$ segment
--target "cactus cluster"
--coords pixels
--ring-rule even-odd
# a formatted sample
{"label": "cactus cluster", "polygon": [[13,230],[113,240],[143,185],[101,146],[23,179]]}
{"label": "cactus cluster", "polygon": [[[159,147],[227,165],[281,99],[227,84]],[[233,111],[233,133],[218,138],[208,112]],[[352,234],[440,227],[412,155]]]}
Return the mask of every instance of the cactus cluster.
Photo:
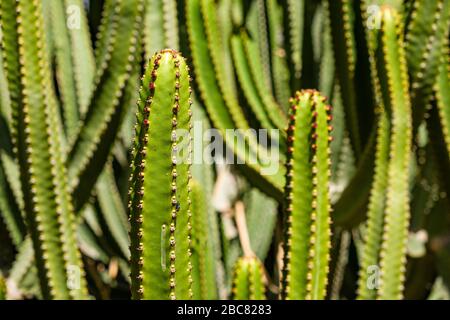
{"label": "cactus cluster", "polygon": [[274,299],[430,299],[450,294],[450,208],[450,0],[90,0],[0,0],[0,299],[240,299],[251,300]]}

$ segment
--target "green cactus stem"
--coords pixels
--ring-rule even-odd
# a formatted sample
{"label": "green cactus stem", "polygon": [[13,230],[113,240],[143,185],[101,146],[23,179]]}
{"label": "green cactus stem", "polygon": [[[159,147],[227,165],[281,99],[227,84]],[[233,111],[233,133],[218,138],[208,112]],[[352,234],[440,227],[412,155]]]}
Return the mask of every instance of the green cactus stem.
{"label": "green cactus stem", "polygon": [[450,157],[450,61],[449,56],[450,50],[447,46],[447,49],[442,52],[444,53],[443,57],[447,57],[446,62],[443,58],[443,62],[441,66],[437,82],[435,86],[436,105],[438,109],[441,126],[441,130],[443,134],[445,142],[446,149],[449,157]]}
{"label": "green cactus stem", "polygon": [[258,258],[254,257],[241,257],[236,263],[234,273],[232,295],[233,300],[265,300],[265,287],[264,283],[265,279],[264,273],[264,269]]}
{"label": "green cactus stem", "polygon": [[72,61],[70,39],[68,28],[65,27],[67,19],[65,12],[65,8],[64,1],[57,1],[48,6],[50,13],[50,20],[51,28],[47,28],[47,30],[51,30],[51,39],[53,43],[56,65],[56,77],[60,91],[61,98],[63,109],[63,115],[65,126],[65,131],[68,137],[73,136],[77,129],[79,118],[79,110],[76,91],[76,86]]}
{"label": "green cactus stem", "polygon": [[[72,54],[73,69],[76,82],[76,90],[78,99],[80,115],[84,115],[88,108],[91,95],[93,90],[95,71],[95,60],[89,30],[89,26],[84,8],[84,4],[82,0],[64,0],[66,12],[67,14],[78,15],[74,17],[79,17],[79,28],[69,28],[71,50],[77,54]],[[73,11],[75,7],[78,11]]]}
{"label": "green cactus stem", "polygon": [[331,108],[317,91],[310,90],[298,92],[291,102],[290,123],[288,129],[288,156],[285,195],[286,199],[285,206],[285,253],[283,271],[282,298],[289,299],[325,299],[326,292],[331,231],[331,225],[329,195],[330,157],[329,145],[331,138],[330,134]]}
{"label": "green cactus stem", "polygon": [[[190,138],[178,134],[179,130],[189,132],[191,125],[191,109],[189,69],[183,57],[174,50],[163,50],[153,56],[147,67],[143,77],[138,104],[137,121],[130,181],[129,216],[131,224],[131,290],[133,299],[190,299],[192,295],[191,285],[192,279],[191,275],[190,222],[191,211],[190,206],[190,166],[189,161],[191,151]],[[189,158],[180,159],[179,155],[187,155]],[[187,147],[180,142],[187,143],[184,139],[188,139]]]}
{"label": "green cactus stem", "polygon": [[406,252],[410,212],[409,203],[409,172],[411,156],[412,132],[412,115],[410,99],[408,89],[408,78],[403,36],[402,17],[392,8],[386,6],[381,9],[381,28],[378,35],[378,47],[376,53],[377,72],[380,84],[383,101],[391,122],[391,129],[388,172],[387,174],[386,203],[384,223],[383,241],[380,256],[380,285],[377,298],[384,299],[401,299],[403,295],[403,285],[405,278]]}
{"label": "green cactus stem", "polygon": [[266,2],[267,8],[269,39],[271,51],[270,52],[272,64],[272,73],[273,77],[272,81],[274,89],[274,93],[277,100],[286,111],[288,108],[288,101],[291,93],[290,90],[290,80],[288,63],[284,48],[285,44],[284,37],[278,36],[283,33],[283,20],[284,16],[283,7],[277,0],[267,0]]}
{"label": "green cactus stem", "polygon": [[8,36],[3,39],[5,50],[5,69],[8,75],[13,121],[13,134],[16,154],[20,165],[20,174],[27,224],[32,239],[43,298],[70,299],[82,299],[88,297],[81,259],[76,243],[75,230],[76,226],[71,196],[68,188],[66,168],[64,164],[63,139],[51,76],[49,59],[47,55],[41,3],[40,1],[2,1],[1,10],[2,27],[8,25]]}
{"label": "green cactus stem", "polygon": [[367,218],[367,223],[365,233],[365,240],[360,269],[358,283],[358,298],[364,300],[375,299],[377,295],[377,282],[368,283],[372,274],[370,271],[373,266],[378,266],[380,261],[379,253],[381,249],[383,230],[384,214],[386,202],[386,198],[385,191],[387,187],[387,178],[389,159],[390,125],[389,121],[385,112],[380,116],[377,141],[375,167],[375,175],[372,187],[368,209]]}
{"label": "green cactus stem", "polygon": [[146,0],[144,24],[145,25],[144,32],[144,46],[146,59],[149,60],[155,52],[164,48],[169,48],[178,49],[179,45],[179,39],[177,13],[177,4],[175,0]]}
{"label": "green cactus stem", "polygon": [[[23,220],[21,209],[16,201],[15,197],[6,178],[5,169],[2,163],[0,161],[0,216],[4,221],[13,242],[16,247],[19,247],[23,240],[25,236],[26,232],[26,228],[25,224]],[[0,150],[0,157],[2,154],[2,150]]]}
{"label": "green cactus stem", "polygon": [[449,48],[447,44],[442,56],[442,63],[437,81],[435,85],[435,99],[433,102],[433,107],[430,112],[430,117],[427,122],[427,126],[431,137],[439,168],[439,177],[440,183],[447,194],[450,194],[450,139],[450,71]]}
{"label": "green cactus stem", "polygon": [[305,0],[286,0],[286,18],[288,27],[286,31],[287,32],[289,41],[287,43],[290,60],[293,64],[294,69],[293,76],[297,84],[300,83],[300,80],[302,72],[302,58],[305,22]]}
{"label": "green cactus stem", "polygon": [[272,95],[267,90],[267,86],[264,82],[264,76],[261,59],[260,60],[257,44],[253,41],[251,41],[246,33],[242,32],[239,35],[233,36],[231,40],[232,48],[236,71],[241,85],[245,95],[255,115],[259,120],[262,127],[267,129],[272,128],[276,128],[280,130],[284,130],[287,124],[286,117]]}
{"label": "green cactus stem", "polygon": [[209,220],[205,194],[201,185],[193,179],[191,182],[191,198],[192,202],[191,206],[192,216],[192,244],[193,284],[192,286],[194,299],[207,300],[215,299],[217,295],[217,289],[214,269],[215,265],[213,249],[208,242],[211,241],[208,225]]}
{"label": "green cactus stem", "polygon": [[71,147],[67,157],[67,164],[71,190],[73,191],[74,205],[76,212],[80,210],[89,198],[96,181],[108,159],[109,154],[114,142],[124,115],[128,109],[128,86],[134,70],[138,65],[136,61],[140,55],[140,46],[138,34],[141,29],[144,10],[143,0],[127,0],[111,4],[107,2],[105,10],[109,8],[112,12],[105,21],[111,21],[110,25],[101,28],[98,41],[97,54],[97,68],[94,82],[95,88],[92,93],[89,105],[83,119],[77,135],[72,139]]}
{"label": "green cactus stem", "polygon": [[414,107],[413,116],[414,131],[422,123],[426,109],[432,97],[433,89],[439,74],[439,66],[443,64],[441,58],[443,53],[443,49],[448,48],[447,40],[449,35],[450,15],[450,0],[417,0],[413,2],[410,20],[406,29],[406,35],[405,39],[406,47],[406,56],[411,83],[411,102]]}
{"label": "green cactus stem", "polygon": [[[216,9],[214,1],[208,0],[188,0],[186,4],[187,26],[193,63],[196,74],[196,80],[200,95],[214,127],[219,130],[227,145],[234,153],[238,160],[246,163],[237,167],[260,188],[278,199],[282,198],[283,175],[281,170],[272,175],[266,175],[262,174],[264,167],[271,162],[266,155],[268,150],[257,142],[254,135],[246,135],[244,144],[235,144],[233,139],[226,139],[226,129],[249,130],[249,125],[238,103],[235,91],[227,80],[221,58],[222,54],[220,50],[222,46],[217,40],[219,36],[215,20]],[[283,153],[279,153],[282,162]],[[209,39],[206,43],[203,39]]]}
{"label": "green cactus stem", "polygon": [[352,29],[355,18],[353,14],[353,1],[349,0],[328,0],[328,7],[333,43],[336,67],[336,72],[345,109],[345,115],[352,145],[354,151],[357,159],[359,159],[362,153],[360,129],[360,125],[358,122],[358,117],[357,100],[355,86],[356,52],[355,35]]}

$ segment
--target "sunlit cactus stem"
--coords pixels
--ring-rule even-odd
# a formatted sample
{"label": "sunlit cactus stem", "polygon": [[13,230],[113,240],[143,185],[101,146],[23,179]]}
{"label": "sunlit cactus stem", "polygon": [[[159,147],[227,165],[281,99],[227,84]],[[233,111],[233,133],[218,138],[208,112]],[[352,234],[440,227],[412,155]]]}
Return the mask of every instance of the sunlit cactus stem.
{"label": "sunlit cactus stem", "polygon": [[234,300],[265,300],[265,287],[264,283],[265,279],[263,266],[257,257],[251,256],[253,257],[241,257],[236,263],[234,273],[232,294]]}
{"label": "sunlit cactus stem", "polygon": [[329,257],[330,239],[330,211],[329,194],[330,158],[329,144],[331,140],[330,133],[332,129],[329,123],[331,119],[331,106],[326,104],[326,99],[317,92],[312,90],[306,90],[298,93],[291,99],[290,122],[288,129],[288,153],[285,195],[285,251],[282,290],[282,299],[324,299],[326,292]]}
{"label": "sunlit cactus stem", "polygon": [[136,131],[132,158],[129,199],[129,216],[131,224],[131,290],[133,299],[188,299],[192,297],[191,285],[190,216],[190,167],[191,145],[190,137],[191,119],[190,79],[188,67],[183,57],[175,50],[164,50],[155,54],[149,63],[143,76],[138,105]]}
{"label": "sunlit cactus stem", "polygon": [[412,146],[412,112],[408,86],[408,77],[403,38],[402,16],[386,5],[381,12],[381,26],[378,36],[378,47],[376,55],[377,73],[381,86],[384,105],[390,117],[391,125],[391,138],[389,152],[389,165],[387,173],[386,204],[384,222],[383,240],[380,255],[380,287],[378,293],[378,299],[401,299],[403,295],[406,269],[406,251],[410,214],[410,197],[409,174]]}

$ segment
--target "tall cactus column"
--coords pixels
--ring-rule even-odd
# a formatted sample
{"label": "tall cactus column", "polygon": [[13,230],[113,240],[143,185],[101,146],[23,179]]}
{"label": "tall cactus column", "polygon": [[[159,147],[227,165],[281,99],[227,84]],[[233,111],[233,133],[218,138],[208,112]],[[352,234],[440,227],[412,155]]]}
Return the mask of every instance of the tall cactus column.
{"label": "tall cactus column", "polygon": [[142,84],[138,106],[136,131],[133,154],[132,171],[130,179],[130,194],[129,211],[131,226],[130,236],[131,240],[131,289],[133,299],[188,299],[192,298],[191,283],[190,218],[191,214],[189,189],[190,171],[191,137],[179,132],[190,133],[191,109],[189,69],[183,57],[174,50],[163,50],[152,57],[142,79]]}
{"label": "tall cactus column", "polygon": [[317,91],[305,90],[296,94],[295,98],[291,99],[290,120],[288,131],[288,151],[287,172],[285,192],[286,201],[285,206],[286,229],[285,242],[285,254],[283,271],[282,298],[287,299],[324,299],[326,294],[330,241],[330,209],[329,196],[330,152],[329,147],[331,127],[329,123],[331,119],[331,108]]}
{"label": "tall cactus column", "polygon": [[4,34],[2,49],[5,53],[5,64],[11,97],[12,120],[12,133],[15,151],[20,167],[20,175],[27,225],[32,239],[42,296],[47,299],[86,299],[88,295],[81,255],[77,248],[75,216],[67,179],[67,170],[64,164],[64,140],[55,93],[52,82],[50,60],[47,54],[42,12],[41,1],[24,1],[2,0],[0,6],[0,21]]}
{"label": "tall cactus column", "polygon": [[386,6],[381,12],[381,26],[378,36],[378,49],[376,54],[377,72],[380,81],[383,101],[391,120],[391,139],[389,152],[390,158],[387,176],[386,203],[383,238],[380,255],[380,286],[378,294],[378,299],[402,299],[403,295],[406,270],[406,259],[408,232],[410,221],[410,199],[409,168],[411,168],[412,132],[413,120],[411,102],[408,90],[408,78],[406,58],[404,49],[402,16],[393,9]]}

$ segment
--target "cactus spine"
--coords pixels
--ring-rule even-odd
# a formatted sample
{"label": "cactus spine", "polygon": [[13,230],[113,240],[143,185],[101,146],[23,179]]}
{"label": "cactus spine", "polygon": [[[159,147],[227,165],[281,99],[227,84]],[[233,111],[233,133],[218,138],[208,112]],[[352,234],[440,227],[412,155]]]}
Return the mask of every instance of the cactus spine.
{"label": "cactus spine", "polygon": [[[188,299],[192,297],[191,287],[190,236],[190,169],[189,159],[180,159],[180,154],[190,156],[190,137],[179,135],[179,131],[183,130],[189,132],[191,125],[189,70],[183,57],[174,50],[163,50],[153,56],[143,76],[138,105],[137,120],[132,165],[129,210],[131,225],[131,290],[134,299]],[[187,143],[184,139],[188,139],[187,149],[181,142]]]}
{"label": "cactus spine", "polygon": [[285,195],[286,199],[285,208],[286,229],[285,240],[285,256],[284,261],[282,297],[288,299],[325,299],[328,269],[330,240],[330,209],[329,196],[330,154],[329,147],[331,126],[328,124],[331,120],[331,108],[317,91],[307,90],[298,93],[291,99],[290,122],[288,129],[288,156]]}
{"label": "cactus spine", "polygon": [[258,258],[254,257],[241,257],[236,263],[234,272],[233,287],[232,292],[234,300],[265,300],[264,270],[262,265]]}

